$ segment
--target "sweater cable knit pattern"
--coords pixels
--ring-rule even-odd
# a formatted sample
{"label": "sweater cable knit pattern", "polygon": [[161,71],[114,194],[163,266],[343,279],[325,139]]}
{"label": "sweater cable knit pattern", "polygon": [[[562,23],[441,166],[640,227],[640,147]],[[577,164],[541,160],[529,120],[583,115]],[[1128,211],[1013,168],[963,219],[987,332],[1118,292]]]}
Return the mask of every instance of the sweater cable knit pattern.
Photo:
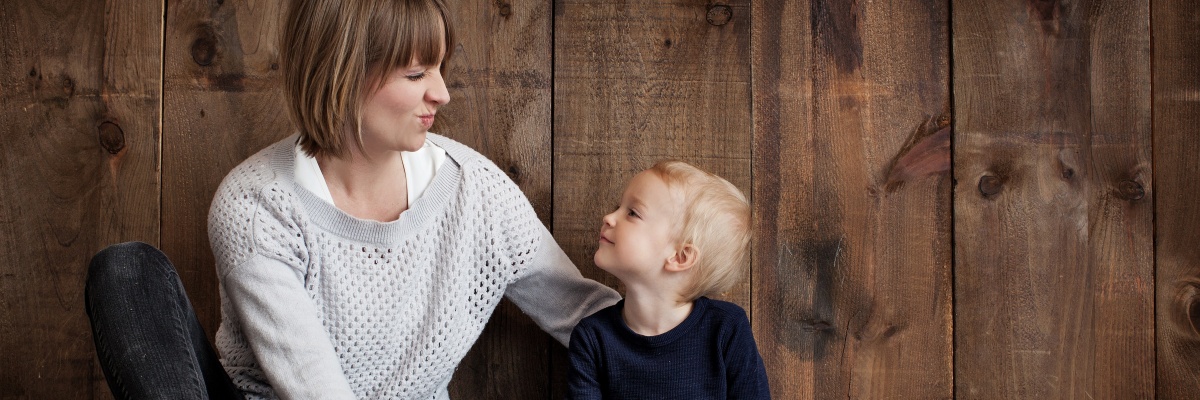
{"label": "sweater cable knit pattern", "polygon": [[334,398],[448,398],[446,389],[456,367],[478,337],[496,306],[505,294],[563,344],[580,318],[619,300],[615,291],[582,278],[542,225],[522,192],[499,168],[473,150],[449,139],[430,133],[429,139],[447,151],[448,158],[425,193],[396,221],[385,223],[354,218],[299,186],[292,178],[295,136],[264,149],[231,171],[219,188],[210,209],[209,232],[221,284],[222,319],[216,345],[233,382],[251,398],[305,397]]}

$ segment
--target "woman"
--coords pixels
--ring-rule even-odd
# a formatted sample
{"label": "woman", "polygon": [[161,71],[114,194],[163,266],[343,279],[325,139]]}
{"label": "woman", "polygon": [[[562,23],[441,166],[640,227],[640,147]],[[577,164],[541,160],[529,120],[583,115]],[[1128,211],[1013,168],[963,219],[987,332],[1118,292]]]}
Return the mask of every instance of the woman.
{"label": "woman", "polygon": [[[448,398],[447,383],[502,297],[507,297],[564,345],[578,320],[619,300],[617,292],[582,277],[541,224],[522,192],[499,168],[474,151],[448,138],[428,133],[438,109],[450,100],[441,73],[453,47],[453,33],[442,0],[306,0],[296,2],[289,12],[280,49],[287,107],[299,133],[265,148],[232,170],[222,183],[209,210],[209,237],[216,260],[222,300],[222,319],[216,342],[227,377],[211,364],[213,358],[167,259],[149,246],[119,245],[98,254],[89,273],[88,306],[105,372],[117,396],[147,397],[127,392],[130,359],[109,342],[135,337],[111,326],[133,307],[109,297],[132,280],[161,288],[178,313],[160,328],[138,327],[152,339],[185,332],[153,352],[166,353],[181,348],[182,376],[194,376],[192,392],[213,395],[232,386],[247,398]],[[145,278],[145,265],[157,265],[156,274],[168,278]],[[162,314],[162,306],[144,308]]]}

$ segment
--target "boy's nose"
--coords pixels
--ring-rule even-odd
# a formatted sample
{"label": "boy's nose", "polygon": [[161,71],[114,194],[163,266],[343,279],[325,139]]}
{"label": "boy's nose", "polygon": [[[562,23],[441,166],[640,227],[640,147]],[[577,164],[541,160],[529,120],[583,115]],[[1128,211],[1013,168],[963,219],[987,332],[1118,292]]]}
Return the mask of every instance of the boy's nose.
{"label": "boy's nose", "polygon": [[611,226],[615,225],[615,222],[617,211],[612,212],[602,217],[602,221],[603,225],[607,226]]}

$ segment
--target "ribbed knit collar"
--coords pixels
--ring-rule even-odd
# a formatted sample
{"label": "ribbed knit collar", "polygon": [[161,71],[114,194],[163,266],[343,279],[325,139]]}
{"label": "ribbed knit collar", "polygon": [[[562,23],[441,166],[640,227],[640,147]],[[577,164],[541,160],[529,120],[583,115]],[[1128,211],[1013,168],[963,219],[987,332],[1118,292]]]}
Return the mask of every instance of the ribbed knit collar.
{"label": "ribbed knit collar", "polygon": [[618,330],[620,335],[632,343],[646,347],[658,347],[665,346],[690,333],[701,320],[709,307],[709,299],[705,297],[699,297],[694,301],[692,309],[689,314],[679,325],[660,335],[648,336],[642,335],[630,329],[624,320],[622,312],[626,300],[621,299],[616,306],[609,309],[617,315],[613,316],[620,326]]}
{"label": "ribbed knit collar", "polygon": [[273,145],[270,156],[271,168],[287,190],[291,190],[297,199],[302,212],[306,213],[314,223],[329,232],[350,240],[387,246],[395,244],[420,231],[437,216],[446,214],[462,183],[462,166],[472,158],[472,152],[463,145],[442,136],[430,133],[427,138],[447,151],[448,160],[438,170],[425,193],[394,221],[380,222],[353,217],[300,186],[294,176],[295,153],[292,147],[297,139],[295,134]]}

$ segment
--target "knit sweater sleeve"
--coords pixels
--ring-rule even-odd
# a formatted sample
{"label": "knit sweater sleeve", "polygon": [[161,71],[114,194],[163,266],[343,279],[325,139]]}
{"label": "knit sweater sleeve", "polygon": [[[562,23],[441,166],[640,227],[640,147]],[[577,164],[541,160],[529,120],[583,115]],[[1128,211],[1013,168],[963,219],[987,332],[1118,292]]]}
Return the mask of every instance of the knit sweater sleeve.
{"label": "knit sweater sleeve", "polygon": [[572,330],[580,320],[620,300],[620,296],[615,290],[583,276],[559,246],[546,228],[538,222],[539,239],[538,248],[529,265],[506,290],[506,296],[543,329],[563,345],[567,347]]}
{"label": "knit sweater sleeve", "polygon": [[[512,301],[542,329],[564,345],[568,344],[573,329],[580,320],[620,300],[620,296],[615,290],[582,275],[537,217],[528,200],[516,185],[501,171],[488,163],[488,167],[498,184],[497,197],[506,198],[505,202],[513,206],[504,219],[510,241],[524,242],[528,237],[532,245],[531,254],[515,257],[520,260],[513,279],[505,289],[505,297]],[[512,248],[523,248],[519,245]]]}
{"label": "knit sweater sleeve", "polygon": [[317,306],[305,290],[305,265],[301,241],[280,205],[286,197],[277,184],[248,182],[246,171],[235,170],[226,179],[215,197],[209,219],[209,236],[217,264],[218,275],[226,303],[223,318],[234,318],[254,358],[262,369],[276,396],[287,399],[351,399],[355,396],[340,366],[339,359],[318,315]]}

